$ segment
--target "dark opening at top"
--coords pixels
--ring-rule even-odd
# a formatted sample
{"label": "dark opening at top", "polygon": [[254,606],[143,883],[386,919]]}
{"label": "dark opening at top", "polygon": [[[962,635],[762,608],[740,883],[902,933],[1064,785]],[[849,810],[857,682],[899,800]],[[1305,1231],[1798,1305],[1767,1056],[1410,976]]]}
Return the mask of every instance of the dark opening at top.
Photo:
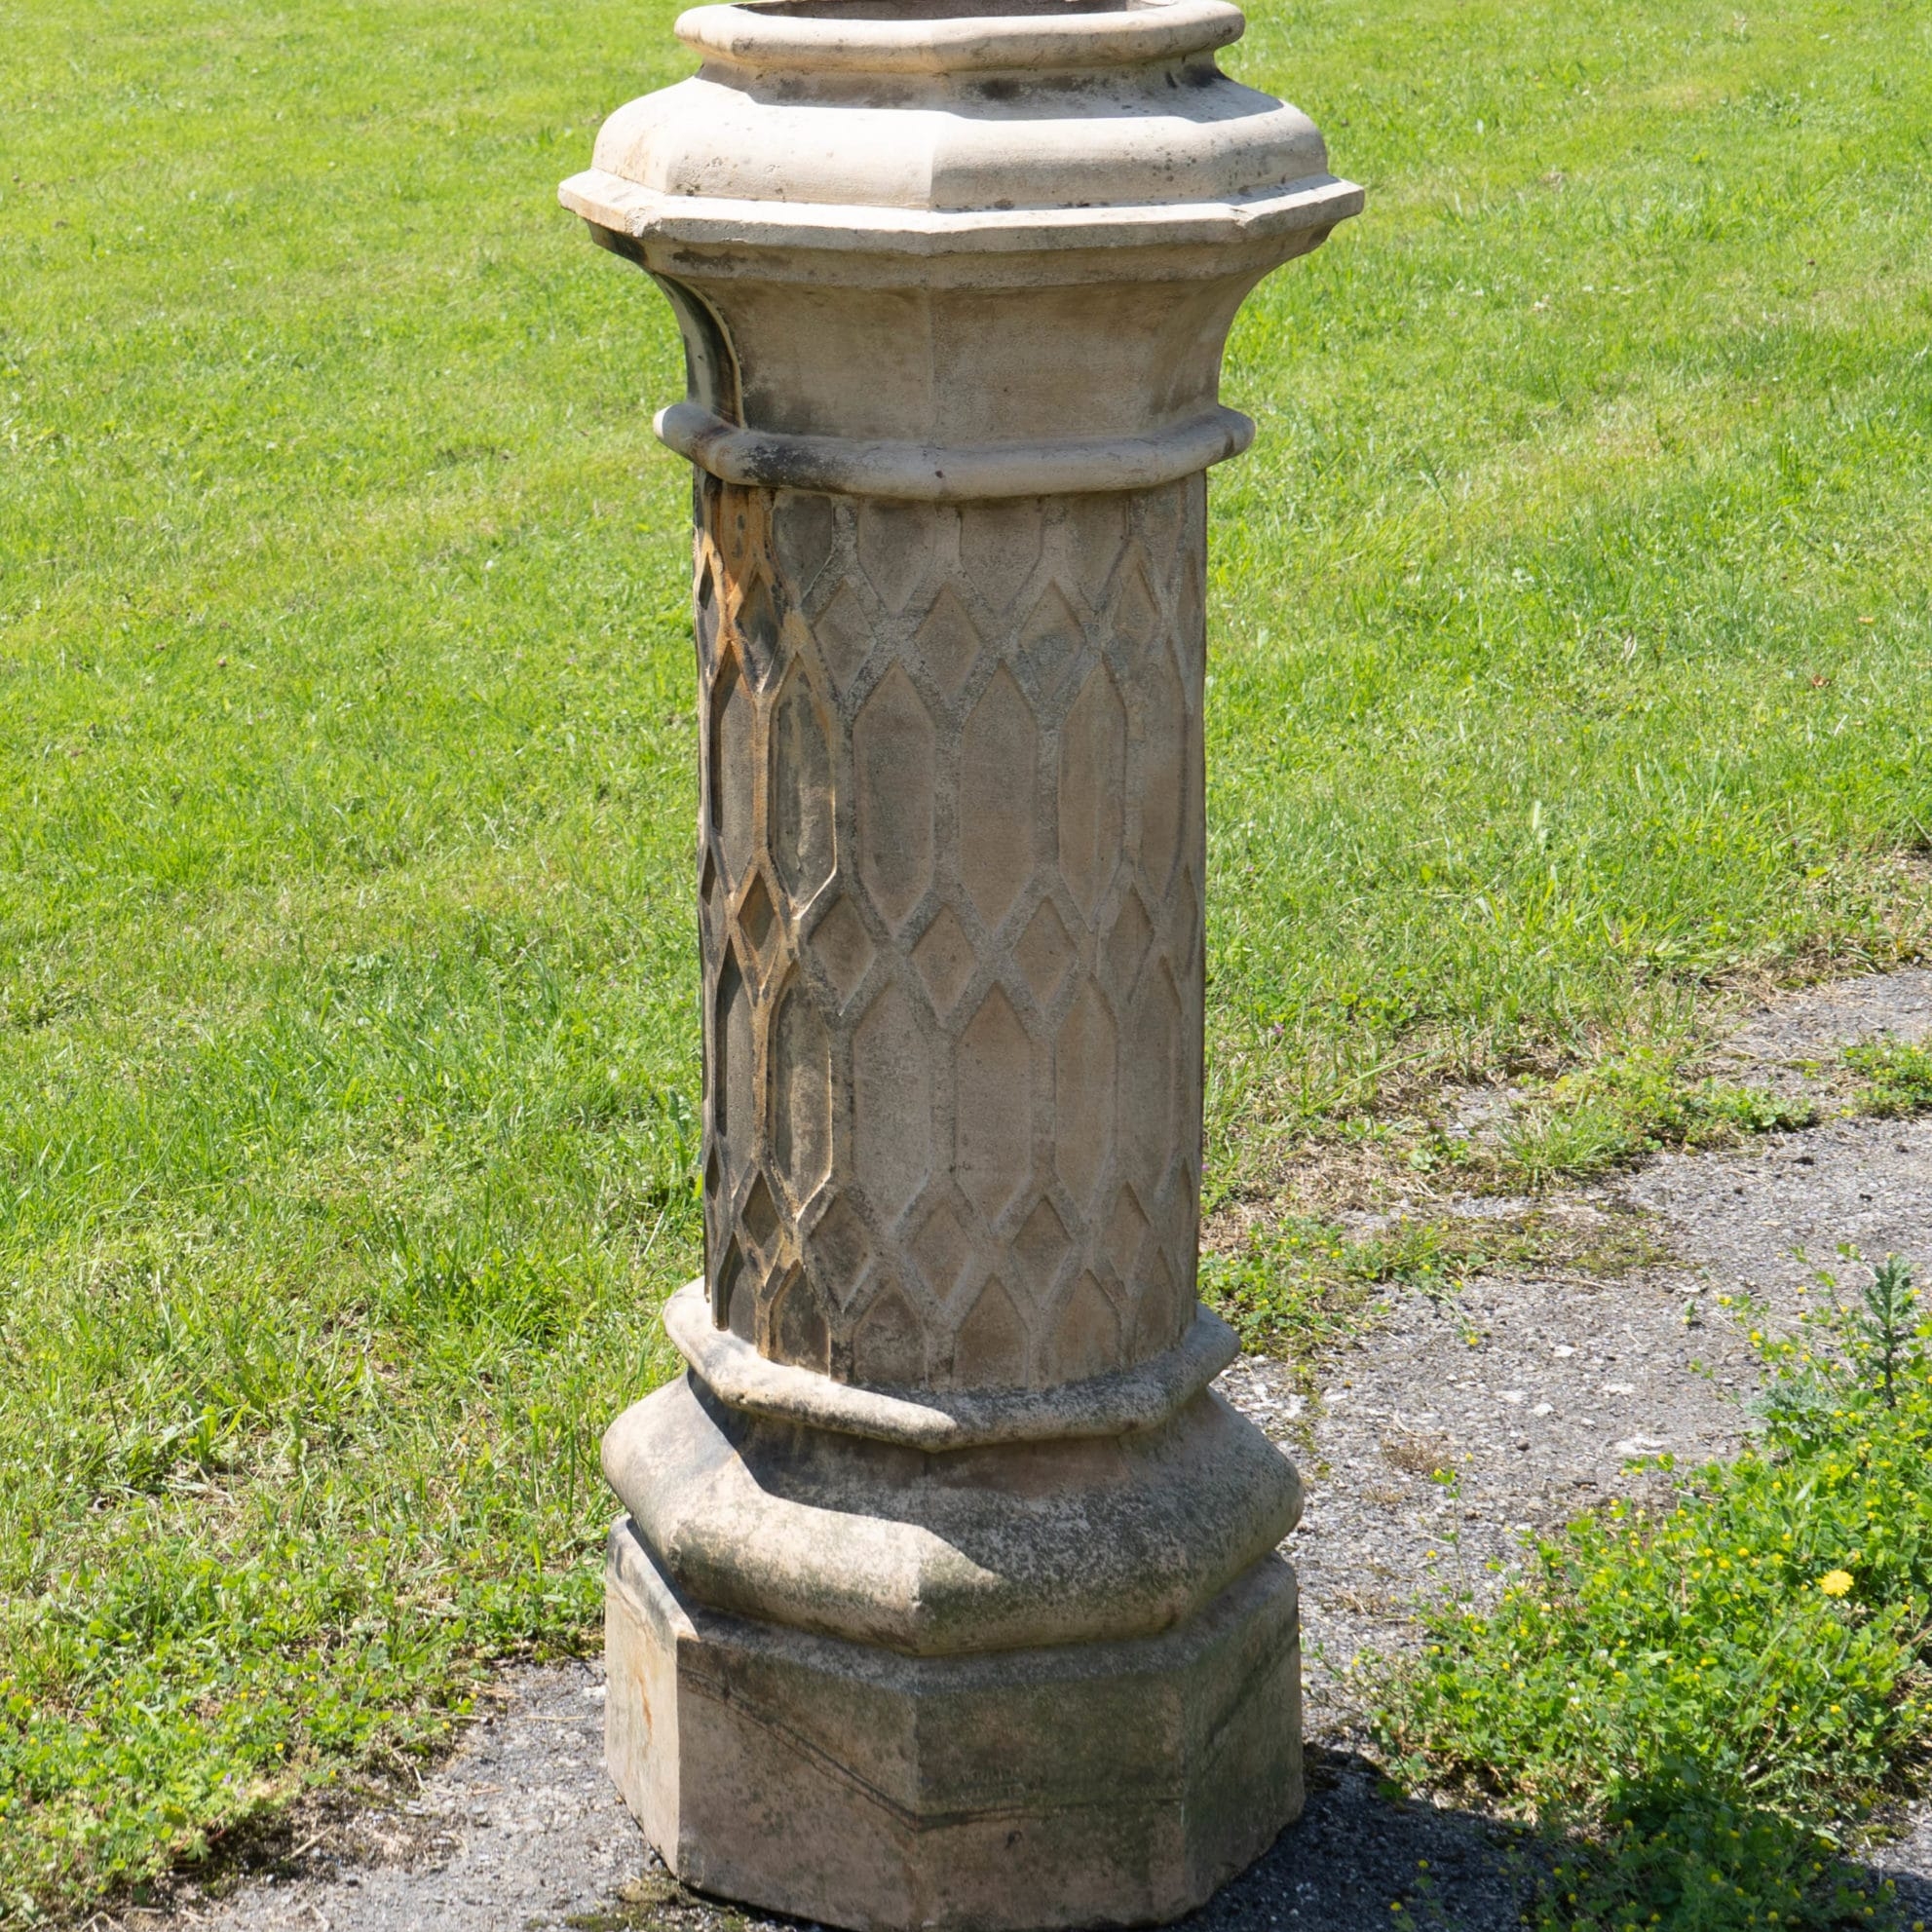
{"label": "dark opening at top", "polygon": [[754,0],[749,12],[784,18],[816,19],[919,22],[965,19],[1022,19],[1051,20],[1058,18],[1141,11],[1135,0]]}

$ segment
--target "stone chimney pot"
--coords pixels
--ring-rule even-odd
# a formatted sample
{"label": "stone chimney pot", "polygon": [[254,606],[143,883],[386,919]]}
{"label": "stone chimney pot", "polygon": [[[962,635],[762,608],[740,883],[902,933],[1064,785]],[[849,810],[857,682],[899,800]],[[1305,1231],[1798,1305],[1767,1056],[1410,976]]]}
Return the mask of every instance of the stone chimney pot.
{"label": "stone chimney pot", "polygon": [[700,71],[613,114],[562,201],[667,294],[686,347],[687,395],[659,413],[658,434],[694,466],[701,798],[698,863],[704,1045],[704,1269],[663,1314],[688,1370],[611,1424],[603,1466],[625,1508],[609,1546],[607,1757],[619,1789],[672,1870],[696,1886],[834,1926],[978,1931],[1164,1920],[1195,1907],[1298,1815],[1303,1797],[1296,1581],[1277,1549],[1301,1510],[1293,1464],[1210,1386],[1237,1345],[1195,1298],[1202,1122],[1206,468],[1245,448],[1254,426],[1218,398],[1223,342],[1248,290],[1361,208],[1307,117],[1220,72],[1243,16],[1219,0],[785,0],[698,7],[676,22]]}

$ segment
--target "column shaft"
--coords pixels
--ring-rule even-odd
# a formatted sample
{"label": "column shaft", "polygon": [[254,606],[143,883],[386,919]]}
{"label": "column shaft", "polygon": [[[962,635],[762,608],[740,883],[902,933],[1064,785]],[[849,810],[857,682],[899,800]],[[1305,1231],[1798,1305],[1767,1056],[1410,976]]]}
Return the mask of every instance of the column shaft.
{"label": "column shaft", "polygon": [[1203,832],[1202,751],[1204,478],[1151,490],[963,505],[892,503],[732,485],[701,474],[697,491],[696,603],[703,725],[700,861],[705,1017],[705,1275],[714,1318],[771,1358],[876,1387],[1042,1388],[1150,1359],[1176,1345],[1193,1314],[1201,1122]]}

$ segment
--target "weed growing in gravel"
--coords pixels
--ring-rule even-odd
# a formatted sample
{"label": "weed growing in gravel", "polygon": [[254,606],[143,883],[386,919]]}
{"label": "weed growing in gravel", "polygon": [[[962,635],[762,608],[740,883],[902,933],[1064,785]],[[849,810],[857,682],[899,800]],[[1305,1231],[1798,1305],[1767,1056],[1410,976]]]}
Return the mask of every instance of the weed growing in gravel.
{"label": "weed growing in gravel", "polygon": [[1200,1296],[1237,1330],[1245,1349],[1308,1363],[1336,1345],[1359,1333],[1375,1315],[1377,1288],[1403,1286],[1452,1296],[1472,1274],[1497,1269],[1572,1268],[1604,1278],[1664,1259],[1665,1251],[1639,1215],[1580,1223],[1535,1212],[1516,1216],[1400,1218],[1375,1233],[1351,1237],[1340,1224],[1314,1218],[1292,1218],[1252,1231],[1237,1250],[1202,1257]]}
{"label": "weed growing in gravel", "polygon": [[1889,1041],[1857,1044],[1844,1049],[1845,1062],[1868,1081],[1859,1093],[1859,1105],[1864,1112],[1882,1117],[1899,1117],[1932,1108],[1932,1049],[1919,1045]]}
{"label": "weed growing in gravel", "polygon": [[1425,1657],[1386,1677],[1378,1726],[1402,1777],[1458,1779],[1576,1835],[1540,1906],[1543,1926],[1717,1932],[1751,1926],[1831,1927],[1884,1912],[1885,1897],[1849,1879],[1839,1857],[1845,1821],[1897,1783],[1932,1741],[1926,1652],[1932,1602],[1932,1359],[1902,1262],[1876,1269],[1858,1310],[1822,1315],[1792,1341],[1754,1336],[1770,1371],[1762,1449],[1689,1475],[1674,1511],[1647,1519],[1620,1502],[1531,1546],[1529,1573],[1487,1609],[1453,1600],[1428,1611]]}
{"label": "weed growing in gravel", "polygon": [[1817,1116],[1810,1103],[1714,1080],[1685,1080],[1676,1056],[1642,1048],[1603,1059],[1559,1079],[1522,1110],[1505,1138],[1506,1157],[1532,1187],[1541,1188],[1558,1175],[1576,1177],[1601,1172],[1665,1147],[1700,1149],[1727,1144],[1745,1136],[1810,1125]]}
{"label": "weed growing in gravel", "polygon": [[1201,1298],[1235,1328],[1245,1351],[1269,1353],[1300,1362],[1305,1368],[1319,1352],[1359,1333],[1371,1316],[1376,1274],[1362,1265],[1363,1244],[1351,1242],[1339,1226],[1315,1219],[1292,1218],[1251,1231],[1236,1251],[1203,1254],[1198,1286]]}
{"label": "weed growing in gravel", "polygon": [[684,1927],[702,1927],[704,1932],[741,1932],[748,1922],[737,1910],[698,1898],[667,1873],[651,1872],[622,1883],[613,1902],[600,1910],[566,1915],[564,1922],[573,1932],[677,1932]]}

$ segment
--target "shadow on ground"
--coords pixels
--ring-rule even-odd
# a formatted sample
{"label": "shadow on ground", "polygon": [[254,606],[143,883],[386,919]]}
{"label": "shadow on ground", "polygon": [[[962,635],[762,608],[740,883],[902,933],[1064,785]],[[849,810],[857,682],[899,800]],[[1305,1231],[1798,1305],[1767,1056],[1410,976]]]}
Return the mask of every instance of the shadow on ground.
{"label": "shadow on ground", "polygon": [[1440,1928],[1442,1932],[1503,1932],[1518,1925],[1541,1866],[1541,1846],[1534,1837],[1471,1812],[1388,1793],[1379,1769],[1358,1754],[1311,1746],[1308,1756],[1309,1794],[1306,1812],[1259,1861],[1182,1924],[1192,1932],[1244,1932],[1245,1928],[1284,1928],[1284,1932],[1357,1932],[1389,1924]]}

